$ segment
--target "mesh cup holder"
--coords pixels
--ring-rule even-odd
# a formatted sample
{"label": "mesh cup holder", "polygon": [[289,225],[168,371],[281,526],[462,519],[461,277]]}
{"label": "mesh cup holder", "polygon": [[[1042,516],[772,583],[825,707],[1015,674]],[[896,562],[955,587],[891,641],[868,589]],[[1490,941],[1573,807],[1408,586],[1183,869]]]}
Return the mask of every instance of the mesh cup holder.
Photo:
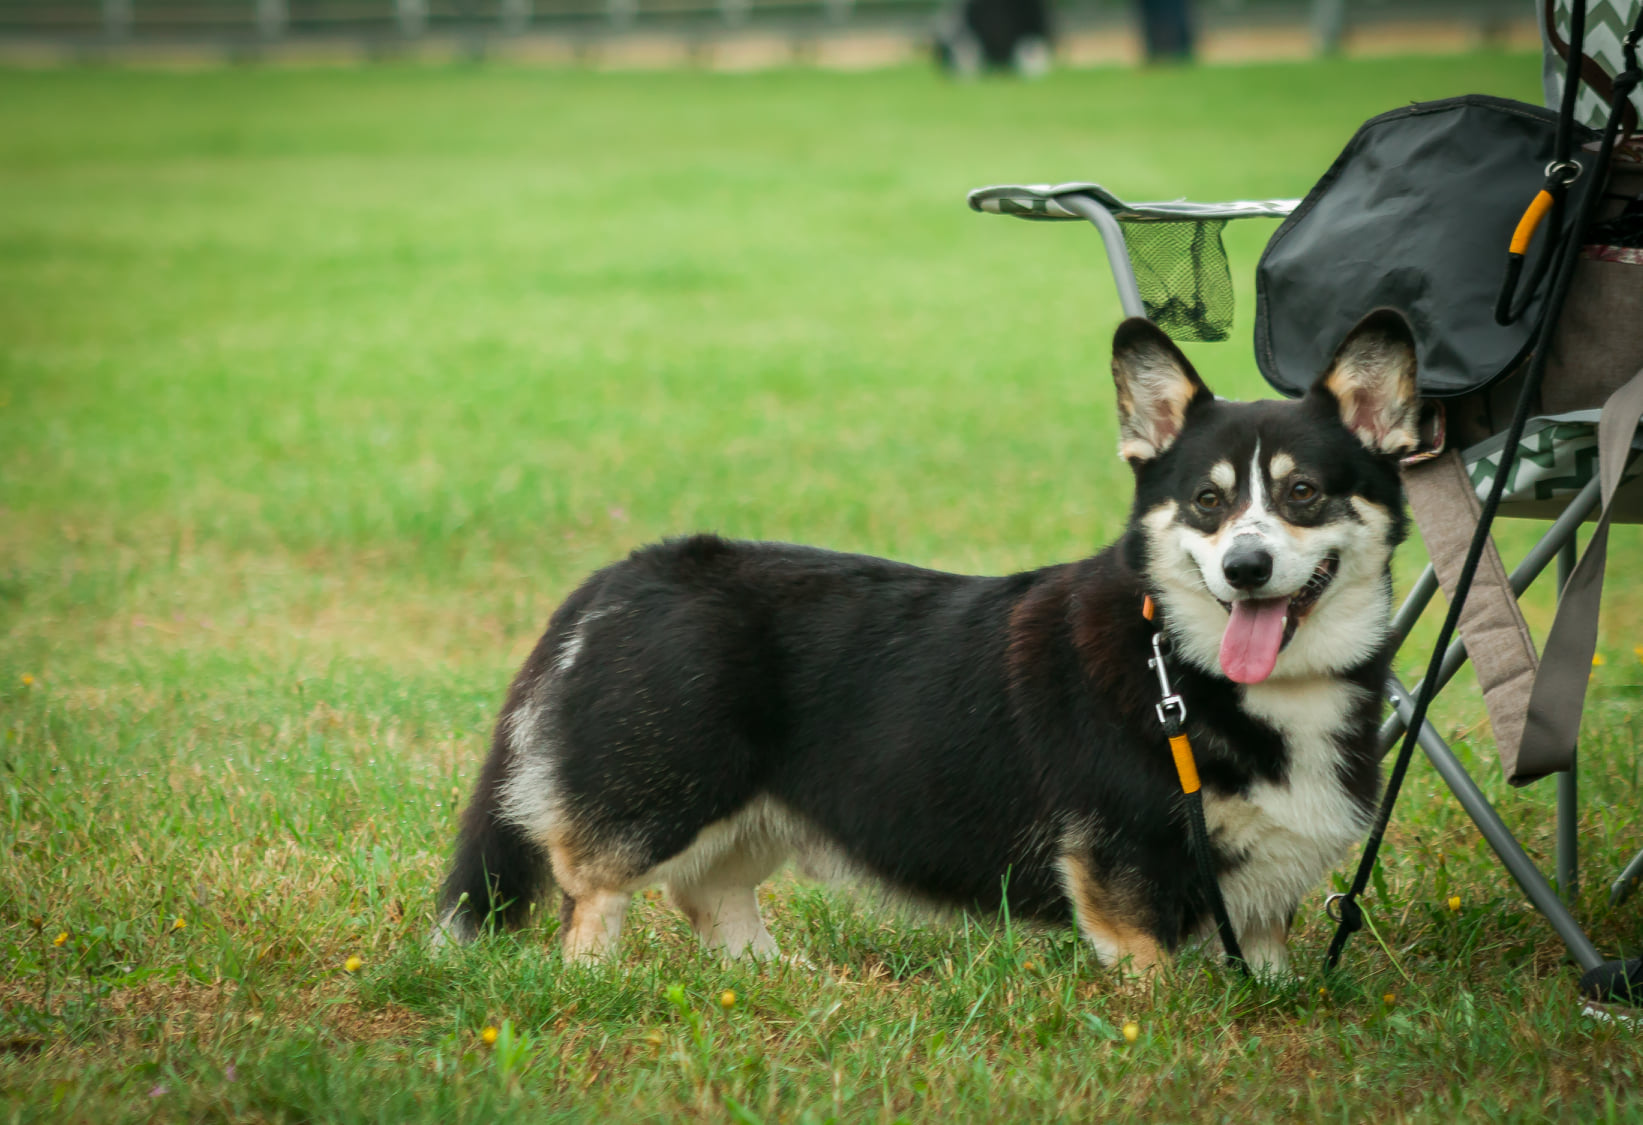
{"label": "mesh cup holder", "polygon": [[1227,255],[1221,238],[1226,219],[1178,220],[1125,219],[1120,219],[1141,298],[1150,319],[1176,340],[1214,342],[1229,339],[1234,309],[1234,293]]}

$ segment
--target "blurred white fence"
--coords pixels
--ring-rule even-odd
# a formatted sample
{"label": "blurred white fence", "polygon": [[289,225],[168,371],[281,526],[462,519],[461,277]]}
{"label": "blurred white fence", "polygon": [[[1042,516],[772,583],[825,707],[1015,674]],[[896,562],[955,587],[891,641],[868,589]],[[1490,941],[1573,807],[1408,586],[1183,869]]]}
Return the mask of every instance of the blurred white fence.
{"label": "blurred white fence", "polygon": [[[188,42],[247,48],[302,39],[357,40],[388,47],[429,37],[458,37],[477,42],[538,34],[605,35],[650,31],[706,35],[744,29],[817,30],[872,26],[927,26],[932,16],[959,0],[0,0],[0,41],[98,45]],[[1317,49],[1330,50],[1357,26],[1466,26],[1485,42],[1500,39],[1510,24],[1514,43],[1533,22],[1533,0],[1198,0],[1196,14],[1203,30],[1304,29]],[[1134,0],[1060,0],[1055,6],[1057,25],[1065,29],[1133,23]]]}

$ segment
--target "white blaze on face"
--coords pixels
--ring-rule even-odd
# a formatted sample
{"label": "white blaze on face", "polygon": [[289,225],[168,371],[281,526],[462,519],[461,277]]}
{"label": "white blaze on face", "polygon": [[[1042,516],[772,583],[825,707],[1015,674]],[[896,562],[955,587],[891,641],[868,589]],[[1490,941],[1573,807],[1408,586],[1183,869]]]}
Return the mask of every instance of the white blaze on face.
{"label": "white blaze on face", "polygon": [[1258,439],[1249,466],[1248,476],[1250,496],[1250,503],[1242,520],[1264,525],[1267,514],[1266,483],[1260,460],[1260,443]]}
{"label": "white blaze on face", "polygon": [[1286,577],[1278,572],[1294,563],[1295,553],[1280,550],[1284,525],[1269,508],[1268,483],[1261,464],[1260,445],[1258,440],[1247,471],[1249,502],[1240,515],[1233,520],[1221,538],[1218,575],[1228,590],[1234,588],[1226,573],[1230,554],[1265,555],[1270,562],[1269,577],[1257,587],[1242,587],[1245,596],[1230,598],[1231,610],[1218,655],[1222,672],[1237,683],[1259,683],[1273,672],[1281,650],[1288,621],[1288,595],[1280,591]]}

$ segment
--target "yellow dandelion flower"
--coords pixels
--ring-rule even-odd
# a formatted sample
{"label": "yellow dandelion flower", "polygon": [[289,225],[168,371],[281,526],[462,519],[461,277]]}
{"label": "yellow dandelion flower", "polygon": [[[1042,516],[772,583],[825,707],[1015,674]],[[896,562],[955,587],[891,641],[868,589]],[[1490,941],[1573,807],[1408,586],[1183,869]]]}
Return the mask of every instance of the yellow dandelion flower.
{"label": "yellow dandelion flower", "polygon": [[21,677],[21,682],[25,687],[34,684],[34,675],[25,673]]}
{"label": "yellow dandelion flower", "polygon": [[63,946],[69,940],[69,935],[67,931],[62,931],[53,939],[53,945],[57,947]]}
{"label": "yellow dandelion flower", "polygon": [[1592,666],[1595,667],[1603,666],[1606,662],[1605,658],[1602,653],[1594,653],[1592,660]]}
{"label": "yellow dandelion flower", "polygon": [[1320,986],[1318,990],[1318,997],[1325,998],[1329,995],[1327,987]]}
{"label": "yellow dandelion flower", "polygon": [[499,1033],[498,1028],[494,1026],[488,1025],[480,1031],[480,1039],[487,1045],[494,1045],[498,1039]]}
{"label": "yellow dandelion flower", "polygon": [[182,930],[186,927],[187,923],[182,917],[176,917],[170,927],[172,931]]}
{"label": "yellow dandelion flower", "polygon": [[732,990],[727,989],[722,992],[719,997],[719,1003],[722,1008],[728,1010],[734,1007],[737,1002],[737,994]]}
{"label": "yellow dandelion flower", "polygon": [[1122,1033],[1126,1041],[1130,1043],[1136,1042],[1139,1036],[1140,1027],[1135,1021],[1129,1021],[1124,1024],[1122,1028]]}
{"label": "yellow dandelion flower", "polygon": [[1395,997],[1392,992],[1388,992],[1383,995],[1382,999],[1384,1004],[1391,1005],[1395,1002]]}
{"label": "yellow dandelion flower", "polygon": [[1451,895],[1447,901],[1448,909],[1452,912],[1457,912],[1461,909],[1462,901],[1459,895]]}
{"label": "yellow dandelion flower", "polygon": [[1034,961],[1028,960],[1023,963],[1022,967],[1024,971],[1031,972],[1035,970],[1037,966]]}
{"label": "yellow dandelion flower", "polygon": [[1643,662],[1643,645],[1634,646],[1633,652],[1638,658],[1640,662]]}
{"label": "yellow dandelion flower", "polygon": [[357,955],[350,955],[345,961],[343,967],[346,972],[351,973],[357,972],[363,965],[363,960]]}

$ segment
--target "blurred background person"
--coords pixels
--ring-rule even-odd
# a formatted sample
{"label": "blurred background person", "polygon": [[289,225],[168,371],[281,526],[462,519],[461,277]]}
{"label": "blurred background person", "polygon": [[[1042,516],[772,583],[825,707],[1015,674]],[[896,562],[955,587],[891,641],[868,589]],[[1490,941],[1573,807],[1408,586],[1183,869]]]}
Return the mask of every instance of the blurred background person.
{"label": "blurred background person", "polygon": [[1137,0],[1141,20],[1146,60],[1153,63],[1191,61],[1194,41],[1190,0]]}
{"label": "blurred background person", "polygon": [[959,6],[949,10],[937,35],[936,50],[938,62],[945,70],[962,77],[972,76],[983,70],[1012,70],[1024,78],[1038,78],[1049,71],[1051,52],[1051,26],[1049,0],[966,0]]}

